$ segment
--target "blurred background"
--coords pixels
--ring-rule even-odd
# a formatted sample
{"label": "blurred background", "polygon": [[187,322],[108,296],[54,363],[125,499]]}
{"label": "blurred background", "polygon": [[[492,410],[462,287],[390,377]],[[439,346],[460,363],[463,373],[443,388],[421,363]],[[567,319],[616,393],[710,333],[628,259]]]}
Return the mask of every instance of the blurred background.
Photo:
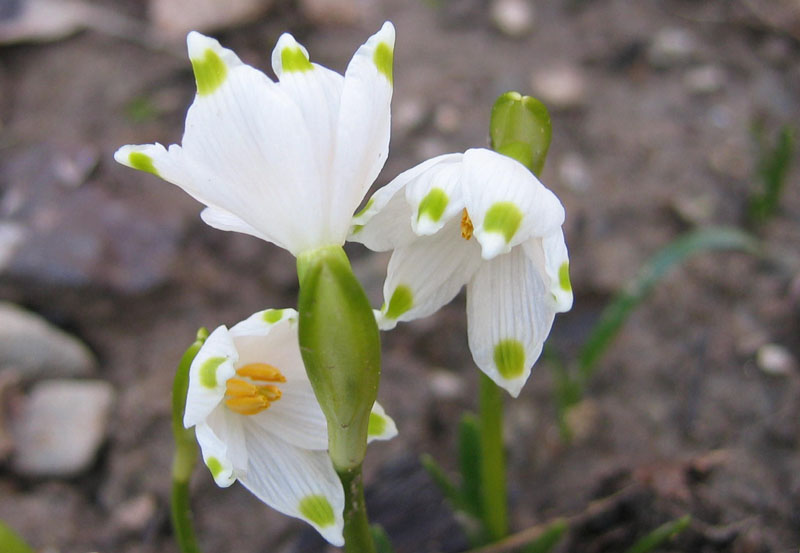
{"label": "blurred background", "polygon": [[[268,75],[271,49],[280,33],[289,30],[310,50],[312,60],[342,72],[355,49],[388,18],[396,25],[392,142],[388,161],[376,187],[430,156],[487,145],[490,108],[497,95],[511,89],[539,97],[552,110],[553,142],[542,179],[565,203],[575,307],[556,319],[547,355],[538,363],[519,399],[506,402],[513,528],[517,529],[586,511],[590,501],[629,489],[612,508],[572,529],[558,551],[621,552],[639,536],[666,521],[690,513],[693,522],[666,550],[744,553],[796,551],[800,540],[800,193],[794,135],[800,121],[800,5],[797,1],[451,0],[149,0],[0,0],[0,517],[41,552],[176,552],[167,516],[171,460],[170,395],[175,366],[199,326],[230,325],[263,308],[294,306],[297,289],[294,259],[277,248],[247,236],[213,230],[200,222],[200,205],[171,184],[115,164],[111,155],[123,143],[179,143],[195,85],[182,40],[189,29],[204,30]],[[367,460],[367,501],[373,520],[384,525],[399,552],[456,552],[469,548],[456,520],[417,459],[428,451],[449,471],[456,469],[456,428],[462,412],[476,406],[477,372],[468,353],[463,295],[439,313],[384,335],[384,368],[379,398],[401,431],[396,440],[372,445]],[[238,485],[222,491],[198,468],[193,485],[199,539],[206,552],[287,553],[327,550],[313,529],[267,509]],[[687,233],[722,225],[747,231],[759,241],[762,254],[700,251],[677,262],[635,302],[636,308],[568,402],[562,386],[608,303],[635,287],[649,258]],[[354,245],[347,246],[371,299],[379,306],[386,259]]]}

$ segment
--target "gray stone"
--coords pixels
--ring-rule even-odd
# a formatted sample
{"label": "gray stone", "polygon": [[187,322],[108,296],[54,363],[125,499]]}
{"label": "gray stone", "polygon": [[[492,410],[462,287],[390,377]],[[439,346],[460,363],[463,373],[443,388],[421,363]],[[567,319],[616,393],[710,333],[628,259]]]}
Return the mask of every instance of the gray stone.
{"label": "gray stone", "polygon": [[534,8],[531,2],[527,0],[495,0],[490,7],[490,15],[492,22],[497,29],[503,34],[510,37],[521,37],[529,33],[533,28],[535,17],[535,13]]}
{"label": "gray stone", "polygon": [[587,91],[586,81],[582,72],[578,67],[571,65],[559,65],[538,71],[531,76],[531,85],[536,97],[542,101],[548,108],[565,110],[580,107],[585,103]]}
{"label": "gray stone", "polygon": [[685,86],[690,93],[696,95],[706,95],[715,93],[723,88],[725,81],[725,72],[719,67],[711,64],[694,67],[686,71],[683,80]]}
{"label": "gray stone", "polygon": [[569,189],[576,192],[585,192],[592,186],[592,177],[589,169],[583,157],[574,152],[567,152],[561,159],[558,165],[558,173],[560,181]]}
{"label": "gray stone", "polygon": [[656,33],[648,48],[647,55],[650,64],[659,68],[666,68],[687,63],[692,60],[696,53],[696,41],[693,35],[687,30],[680,28],[664,28]]}
{"label": "gray stone", "polygon": [[66,477],[78,474],[89,468],[105,438],[109,411],[114,400],[114,390],[107,382],[96,380],[75,381],[71,380],[50,380],[36,384],[21,412],[14,422],[13,430],[16,445],[12,465],[16,472],[30,476],[55,476]]}
{"label": "gray stone", "polygon": [[188,32],[194,30],[206,32],[228,28],[244,23],[251,22],[265,13],[272,6],[273,0],[228,0],[224,2],[217,0],[150,0],[148,8],[150,18],[158,35],[171,40],[183,40]]}
{"label": "gray stone", "polygon": [[38,378],[44,376],[82,376],[91,373],[97,364],[95,358],[87,346],[76,338],[55,327],[39,316],[10,303],[0,302],[0,369],[6,368],[16,370],[24,378]]}
{"label": "gray stone", "polygon": [[778,376],[785,376],[795,371],[797,367],[797,361],[788,349],[778,344],[772,343],[768,343],[760,347],[756,354],[756,364],[762,371],[768,374]]}

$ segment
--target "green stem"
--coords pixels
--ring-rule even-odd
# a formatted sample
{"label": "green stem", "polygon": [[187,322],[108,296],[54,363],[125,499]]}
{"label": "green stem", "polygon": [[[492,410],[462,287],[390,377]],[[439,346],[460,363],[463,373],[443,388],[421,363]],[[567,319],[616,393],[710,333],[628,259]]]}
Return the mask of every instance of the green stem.
{"label": "green stem", "polygon": [[505,454],[503,444],[503,391],[489,378],[481,372],[480,382],[479,422],[481,445],[481,474],[482,518],[490,541],[496,541],[508,535],[506,472]]}
{"label": "green stem", "polygon": [[337,471],[344,488],[345,494],[344,525],[345,553],[375,553],[375,547],[366,511],[363,488],[361,464],[354,468]]}
{"label": "green stem", "polygon": [[190,502],[189,484],[198,454],[198,449],[193,428],[188,429],[183,427],[183,418],[188,387],[189,371],[191,364],[208,335],[208,331],[204,327],[197,331],[196,341],[187,349],[181,360],[173,383],[172,398],[172,423],[175,448],[172,470],[171,520],[181,553],[201,553],[196,541],[193,525]]}

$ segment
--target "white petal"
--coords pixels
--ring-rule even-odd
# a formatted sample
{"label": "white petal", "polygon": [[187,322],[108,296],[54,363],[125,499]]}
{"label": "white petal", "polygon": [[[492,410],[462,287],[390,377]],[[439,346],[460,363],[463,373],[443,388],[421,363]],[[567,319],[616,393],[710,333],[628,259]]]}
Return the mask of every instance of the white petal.
{"label": "white petal", "polygon": [[211,473],[217,485],[221,487],[228,487],[236,480],[233,465],[228,455],[228,449],[224,441],[219,438],[207,424],[203,423],[199,423],[195,428],[196,437],[200,446],[204,462]]}
{"label": "white petal", "polygon": [[393,328],[397,321],[408,321],[429,315],[453,299],[460,289],[473,275],[481,263],[479,247],[474,240],[466,240],[461,237],[459,221],[454,219],[436,234],[419,238],[409,245],[395,250],[390,259],[384,289],[384,304],[379,325],[383,330]]}
{"label": "white petal", "polygon": [[[230,411],[227,407],[220,405],[209,415],[204,423],[199,424],[196,428],[204,427],[201,433],[197,435],[202,449],[207,446],[211,448],[209,454],[217,453],[224,454],[223,466],[228,466],[232,468],[232,478],[239,478],[247,473],[249,455],[244,433],[243,424],[245,417]],[[224,451],[220,448],[224,446]],[[201,437],[205,442],[201,441]]]}
{"label": "white petal", "polygon": [[415,233],[419,235],[429,235],[439,231],[455,214],[460,214],[464,206],[461,189],[462,154],[449,154],[432,159],[438,162],[430,165],[426,170],[421,172],[406,185],[406,198],[412,208],[411,225]]}
{"label": "white petal", "polygon": [[252,363],[264,363],[277,367],[286,378],[286,382],[278,385],[283,395],[266,410],[248,418],[265,430],[271,432],[293,445],[307,449],[326,450],[328,446],[327,423],[306,374],[299,347],[297,331],[297,312],[291,309],[261,311],[232,327],[230,331],[240,355],[237,367]]}
{"label": "white petal", "polygon": [[359,205],[385,163],[388,153],[390,125],[390,104],[392,93],[391,70],[395,36],[395,31],[392,23],[386,22],[378,33],[369,38],[356,52],[346,70],[336,131],[337,135],[332,172],[334,180],[330,194],[332,204],[325,207],[333,214],[347,213],[347,225],[350,217]]}
{"label": "white petal", "polygon": [[344,541],[342,536],[343,522],[344,492],[326,451],[308,451],[285,442],[247,420],[244,426],[249,456],[249,464],[246,476],[239,477],[242,484],[269,506],[287,515],[302,519],[314,526],[324,538],[334,545],[342,545]]}
{"label": "white petal", "polygon": [[515,248],[508,254],[504,254],[484,263],[467,287],[468,342],[474,359],[479,368],[500,386],[516,397],[529,376],[532,366],[541,353],[544,341],[549,333],[554,319],[554,311],[542,270],[524,252],[522,248]]}
{"label": "white petal", "polygon": [[226,382],[235,372],[235,364],[239,357],[231,337],[226,327],[220,326],[212,332],[201,347],[191,365],[189,372],[189,384],[183,423],[187,428],[204,421],[215,408],[222,402],[226,388]]}
{"label": "white petal", "polygon": [[511,248],[533,236],[542,237],[555,232],[564,221],[564,209],[557,197],[540,183],[536,177],[524,166],[511,158],[485,149],[471,149],[464,154],[462,179],[465,204],[474,226],[474,235],[481,244],[483,259],[490,259],[501,253],[508,253]]}
{"label": "white petal", "polygon": [[360,212],[353,219],[353,229],[348,239],[361,243],[375,251],[383,251],[404,246],[415,240],[417,236],[409,222],[415,217],[413,209],[406,198],[406,192],[401,193],[406,186],[424,177],[430,171],[438,172],[435,168],[441,166],[447,167],[461,160],[463,154],[448,154],[432,158],[402,173],[375,193]]}
{"label": "white petal", "polygon": [[[237,232],[247,234],[263,240],[276,242],[276,240],[266,236],[256,229],[233,214],[221,208],[215,207],[207,207],[201,213],[201,217],[204,222],[210,226],[219,230]],[[286,247],[281,244],[276,244],[284,248]]]}
{"label": "white petal", "polygon": [[399,434],[396,425],[392,418],[388,416],[382,406],[376,401],[370,415],[368,434],[368,442],[379,440],[388,440]]}
{"label": "white petal", "polygon": [[[298,379],[307,381],[307,377],[300,353],[297,332],[297,314],[292,308],[283,310],[267,310],[255,314],[231,328],[230,334],[233,338],[239,357],[237,368],[251,363],[266,363],[274,366],[279,369],[287,379],[293,380]],[[272,318],[280,315],[281,319],[271,322]]]}
{"label": "white petal", "polygon": [[563,230],[558,231],[543,238],[542,243],[546,272],[550,282],[550,289],[554,303],[554,308],[557,313],[565,312],[571,309],[573,301],[573,294],[569,274],[569,264],[568,253],[564,238]]}

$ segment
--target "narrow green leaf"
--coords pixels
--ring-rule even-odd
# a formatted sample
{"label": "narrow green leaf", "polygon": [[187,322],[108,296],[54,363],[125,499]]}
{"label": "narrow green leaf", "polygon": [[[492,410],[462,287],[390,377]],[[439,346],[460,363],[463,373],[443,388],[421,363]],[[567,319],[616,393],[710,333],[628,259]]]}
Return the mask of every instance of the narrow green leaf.
{"label": "narrow green leaf", "polygon": [[678,519],[665,523],[634,543],[625,553],[648,553],[663,543],[673,538],[685,530],[692,519],[688,514]]}
{"label": "narrow green leaf", "polygon": [[568,525],[566,521],[562,519],[558,519],[548,526],[539,537],[522,548],[521,553],[549,553],[563,538],[568,529]]}
{"label": "narrow green leaf", "polygon": [[461,489],[462,507],[465,512],[478,519],[482,518],[481,455],[481,442],[478,417],[471,413],[464,413],[459,425],[459,437],[458,446],[461,477]]}
{"label": "narrow green leaf", "polygon": [[756,191],[751,195],[748,207],[748,215],[751,222],[758,224],[765,222],[777,212],[791,165],[795,148],[795,131],[790,125],[783,125],[774,146],[767,145],[761,128],[754,131],[755,138],[758,143],[758,156],[755,180],[760,189]]}
{"label": "narrow green leaf", "polygon": [[34,553],[34,551],[17,533],[0,520],[0,550],[4,553]]}
{"label": "narrow green leaf", "polygon": [[675,240],[656,253],[642,268],[636,278],[613,298],[603,311],[579,353],[578,363],[580,376],[586,381],[591,375],[598,361],[608,348],[631,313],[648,295],[656,284],[673,268],[695,254],[712,251],[740,251],[755,254],[759,251],[758,241],[749,234],[735,228],[719,227],[711,227],[686,233]]}
{"label": "narrow green leaf", "polygon": [[387,534],[381,525],[377,524],[373,524],[370,528],[375,546],[376,553],[394,553],[394,549]]}
{"label": "narrow green leaf", "polygon": [[460,509],[463,507],[461,493],[448,475],[444,471],[431,455],[427,454],[421,454],[420,461],[423,467],[428,473],[446,499],[450,501],[455,508]]}

